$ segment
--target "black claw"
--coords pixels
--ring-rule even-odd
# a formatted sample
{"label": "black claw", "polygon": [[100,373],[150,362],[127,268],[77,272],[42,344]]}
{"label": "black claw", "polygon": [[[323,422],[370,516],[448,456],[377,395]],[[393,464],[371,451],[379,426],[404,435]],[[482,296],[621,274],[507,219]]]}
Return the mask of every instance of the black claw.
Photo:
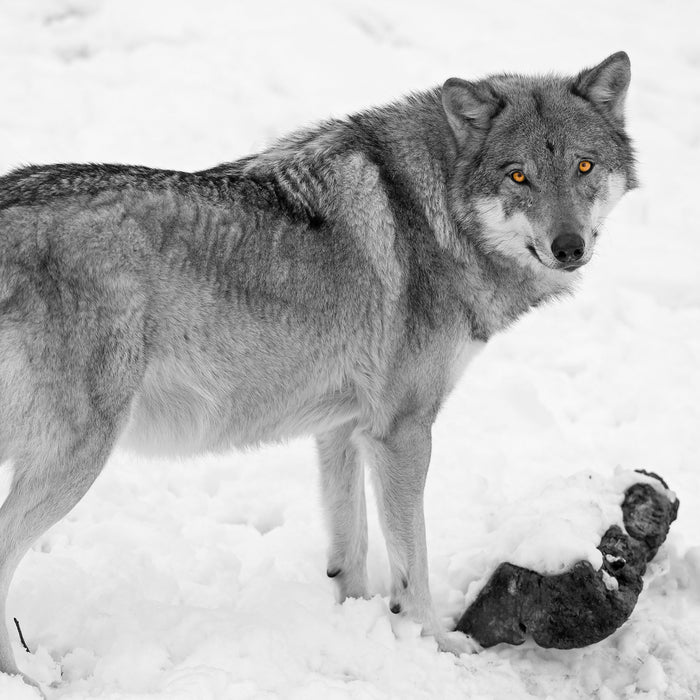
{"label": "black claw", "polygon": [[407,578],[404,577],[402,580],[402,584],[404,589],[407,589],[408,587],[408,582]]}
{"label": "black claw", "polygon": [[337,568],[335,569],[331,569],[327,570],[327,576],[330,578],[334,578],[338,576],[341,572],[341,568]]}
{"label": "black claw", "polygon": [[401,612],[401,605],[397,603],[390,606],[390,611],[395,614],[397,614]]}

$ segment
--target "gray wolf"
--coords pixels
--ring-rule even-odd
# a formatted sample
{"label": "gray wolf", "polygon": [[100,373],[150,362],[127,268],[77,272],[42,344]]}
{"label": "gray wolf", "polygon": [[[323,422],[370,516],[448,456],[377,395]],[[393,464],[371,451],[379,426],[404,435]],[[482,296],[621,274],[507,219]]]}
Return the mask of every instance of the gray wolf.
{"label": "gray wolf", "polygon": [[[0,511],[0,609],[18,561],[33,541],[81,500],[117,443],[178,454],[242,447],[302,434],[317,436],[321,489],[330,535],[327,574],[336,581],[340,600],[368,595],[365,560],[367,545],[363,464],[371,465],[391,567],[390,610],[413,618],[446,649],[457,643],[437,622],[429,590],[422,495],[431,454],[431,428],[442,403],[475,351],[529,309],[568,292],[593,253],[606,214],[635,181],[633,151],[625,131],[623,108],[630,77],[629,58],[622,51],[573,77],[498,75],[471,82],[454,78],[435,89],[288,136],[264,152],[194,174],[117,165],[56,165],[23,167],[0,178],[0,461],[13,465],[11,489]],[[0,671],[17,674],[7,629],[0,632]]]}

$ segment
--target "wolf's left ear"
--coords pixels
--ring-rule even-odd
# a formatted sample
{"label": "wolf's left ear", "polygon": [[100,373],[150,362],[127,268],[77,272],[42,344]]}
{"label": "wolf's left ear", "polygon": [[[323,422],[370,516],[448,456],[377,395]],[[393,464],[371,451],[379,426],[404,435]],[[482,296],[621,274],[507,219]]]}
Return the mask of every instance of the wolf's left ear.
{"label": "wolf's left ear", "polygon": [[575,78],[572,88],[573,92],[594,104],[598,108],[607,112],[616,119],[622,121],[624,120],[624,103],[631,76],[629,57],[626,52],[620,51],[610,56],[593,68],[584,70]]}
{"label": "wolf's left ear", "polygon": [[469,141],[484,135],[489,129],[492,120],[504,106],[504,100],[498,96],[489,83],[485,81],[471,82],[456,78],[450,78],[444,83],[441,94],[443,107],[450,126],[460,147]]}

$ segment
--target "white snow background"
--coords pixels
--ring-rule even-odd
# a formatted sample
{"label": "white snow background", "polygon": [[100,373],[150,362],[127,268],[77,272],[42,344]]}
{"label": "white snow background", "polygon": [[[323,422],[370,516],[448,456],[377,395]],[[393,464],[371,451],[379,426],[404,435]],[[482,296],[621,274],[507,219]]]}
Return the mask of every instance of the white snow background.
{"label": "white snow background", "polygon": [[[626,197],[611,217],[576,297],[540,308],[491,342],[468,370],[437,421],[425,502],[432,587],[437,608],[446,621],[456,618],[494,550],[517,546],[506,537],[509,514],[531,512],[535,521],[554,511],[566,522],[556,499],[575,498],[582,471],[604,485],[618,467],[654,469],[664,476],[681,501],[679,518],[645,578],[645,588],[629,621],[609,639],[585,649],[563,651],[501,645],[461,659],[437,652],[435,642],[388,611],[386,554],[370,503],[370,582],[376,598],[337,605],[325,568],[326,537],[321,517],[313,443],[308,439],[249,453],[179,461],[153,461],[116,453],[90,492],[71,514],[39,540],[20,565],[9,596],[8,617],[19,617],[31,654],[14,645],[21,668],[43,683],[50,698],[166,699],[529,698],[700,698],[700,233],[698,225],[700,167],[700,7],[689,0],[571,3],[511,0],[496,3],[318,0],[287,2],[0,0],[0,172],[27,163],[110,161],[195,170],[242,156],[299,126],[387,101],[456,76],[471,78],[502,71],[573,73],[621,49],[629,51],[633,72],[627,119],[638,149],[642,188]],[[37,696],[17,679],[0,675],[0,699],[21,700]],[[567,532],[586,535],[572,505]]]}

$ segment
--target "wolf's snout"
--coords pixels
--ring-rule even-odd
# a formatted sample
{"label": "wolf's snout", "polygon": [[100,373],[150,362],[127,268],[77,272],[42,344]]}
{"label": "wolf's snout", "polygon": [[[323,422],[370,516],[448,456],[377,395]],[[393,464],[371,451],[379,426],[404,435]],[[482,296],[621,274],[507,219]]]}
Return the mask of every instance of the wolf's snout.
{"label": "wolf's snout", "polygon": [[585,248],[585,241],[577,234],[565,233],[557,236],[551,245],[551,249],[554,256],[559,262],[564,263],[578,262],[583,256]]}

